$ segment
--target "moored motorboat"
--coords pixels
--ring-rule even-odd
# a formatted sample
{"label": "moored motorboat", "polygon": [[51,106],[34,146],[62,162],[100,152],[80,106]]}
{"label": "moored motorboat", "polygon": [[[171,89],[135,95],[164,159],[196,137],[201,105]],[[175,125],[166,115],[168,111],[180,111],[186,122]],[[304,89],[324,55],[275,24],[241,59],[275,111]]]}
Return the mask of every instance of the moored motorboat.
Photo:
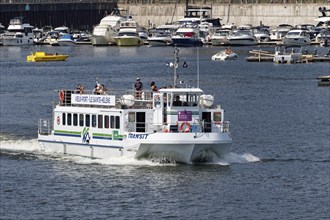
{"label": "moored motorboat", "polygon": [[112,14],[108,15],[101,19],[100,24],[96,25],[93,30],[93,33],[91,38],[91,42],[93,46],[107,46],[115,44],[115,42],[114,37],[118,35],[119,26],[121,21],[126,21],[128,17],[128,13],[127,10],[122,9],[118,8],[116,8],[110,13]]}
{"label": "moored motorboat", "polygon": [[73,46],[77,44],[75,40],[74,40],[72,35],[70,34],[65,34],[61,35],[57,42],[60,46]]}
{"label": "moored motorboat", "polygon": [[[179,163],[210,162],[217,158],[221,158],[229,152],[232,141],[229,130],[229,122],[224,120],[224,111],[221,106],[214,103],[214,96],[205,94],[200,88],[178,88],[175,83],[178,78],[174,77],[173,88],[161,89],[157,92],[145,91],[138,97],[133,91],[106,91],[104,95],[96,95],[87,91],[77,94],[70,90],[59,90],[59,102],[53,110],[52,119],[40,119],[38,129],[38,140],[43,151],[84,156],[94,158],[108,158],[125,156],[134,154],[135,159],[145,158],[154,160],[169,161]],[[176,74],[179,58],[176,48],[174,61],[171,66]]]}
{"label": "moored motorboat", "polygon": [[140,37],[138,31],[139,26],[137,22],[131,19],[128,20],[120,22],[120,28],[118,32],[118,35],[114,37],[115,43],[119,46],[137,46],[142,45],[145,43],[144,42]]}
{"label": "moored motorboat", "polygon": [[310,35],[305,31],[307,30],[297,29],[292,29],[294,30],[290,30],[282,39],[284,45],[293,46],[297,46],[310,45],[311,43]]}
{"label": "moored motorboat", "polygon": [[172,44],[172,38],[170,34],[161,31],[157,31],[153,36],[149,37],[148,38],[147,40],[150,46],[167,46],[171,44]]}
{"label": "moored motorboat", "polygon": [[227,37],[229,45],[239,45],[244,46],[253,45],[257,45],[258,43],[258,41],[256,37],[252,35],[251,31],[249,30],[239,30],[232,35]]}
{"label": "moored motorboat", "polygon": [[34,27],[29,24],[24,22],[22,17],[16,17],[12,19],[11,20],[6,33],[3,34],[2,40],[2,44],[5,46],[13,46],[32,45],[33,43],[33,37],[34,39],[33,33],[33,29]]}
{"label": "moored motorboat", "polygon": [[31,54],[27,56],[27,61],[30,62],[39,62],[56,61],[64,61],[70,56],[68,55],[60,54],[54,53],[56,54],[51,54],[43,52],[34,52],[36,53],[31,53]]}

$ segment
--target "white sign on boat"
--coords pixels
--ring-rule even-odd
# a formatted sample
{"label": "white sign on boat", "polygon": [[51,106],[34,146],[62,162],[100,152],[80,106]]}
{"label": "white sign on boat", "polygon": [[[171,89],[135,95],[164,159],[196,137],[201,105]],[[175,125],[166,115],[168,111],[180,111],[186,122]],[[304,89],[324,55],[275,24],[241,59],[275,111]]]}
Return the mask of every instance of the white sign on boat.
{"label": "white sign on boat", "polygon": [[71,97],[71,103],[74,104],[94,105],[100,105],[111,106],[115,106],[115,96],[113,95],[94,95],[82,94],[84,95],[76,94],[72,94]]}

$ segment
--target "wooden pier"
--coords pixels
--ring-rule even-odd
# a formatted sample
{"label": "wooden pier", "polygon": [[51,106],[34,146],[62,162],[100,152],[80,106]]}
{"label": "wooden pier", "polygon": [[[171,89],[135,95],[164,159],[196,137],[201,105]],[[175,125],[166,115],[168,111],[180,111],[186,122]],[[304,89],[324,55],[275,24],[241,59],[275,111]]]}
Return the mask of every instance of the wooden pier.
{"label": "wooden pier", "polygon": [[[274,62],[274,56],[275,54],[269,51],[255,50],[253,50],[248,52],[252,54],[252,56],[246,57],[246,61],[251,62]],[[311,54],[304,54],[303,56],[302,54],[302,59],[300,63],[317,62],[330,62],[330,57],[328,56],[322,56],[324,57],[319,56],[315,56]]]}

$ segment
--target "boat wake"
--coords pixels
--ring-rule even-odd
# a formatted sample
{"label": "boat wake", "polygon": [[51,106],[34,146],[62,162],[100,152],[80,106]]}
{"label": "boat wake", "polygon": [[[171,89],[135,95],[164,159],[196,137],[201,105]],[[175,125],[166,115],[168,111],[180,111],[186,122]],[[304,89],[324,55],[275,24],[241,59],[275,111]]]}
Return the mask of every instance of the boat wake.
{"label": "boat wake", "polygon": [[[54,160],[69,161],[78,164],[89,164],[112,165],[119,165],[142,166],[176,166],[176,161],[171,157],[167,155],[153,155],[145,158],[139,159],[134,159],[135,152],[131,151],[125,151],[123,157],[112,157],[105,159],[94,159],[86,157],[60,154],[54,153],[47,153],[41,150],[37,139],[25,140],[11,140],[2,138],[0,145],[0,157],[9,157],[12,159],[37,160],[38,159]],[[232,164],[257,162],[261,161],[259,158],[251,154],[247,153],[242,154],[242,155],[231,152],[220,158],[215,154],[211,155],[206,155],[201,159],[194,162],[194,164],[206,164],[226,166]]]}

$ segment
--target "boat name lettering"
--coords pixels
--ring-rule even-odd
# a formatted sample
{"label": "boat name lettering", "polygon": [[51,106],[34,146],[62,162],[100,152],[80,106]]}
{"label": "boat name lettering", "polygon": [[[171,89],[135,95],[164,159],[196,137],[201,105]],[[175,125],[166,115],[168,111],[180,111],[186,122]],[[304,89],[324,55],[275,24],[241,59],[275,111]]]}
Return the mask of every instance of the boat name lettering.
{"label": "boat name lettering", "polygon": [[102,105],[115,106],[115,96],[111,95],[86,95],[72,94],[72,99],[71,99],[73,104],[85,104]]}
{"label": "boat name lettering", "polygon": [[147,139],[147,138],[149,134],[137,134],[129,133],[128,136],[128,138],[133,139]]}

